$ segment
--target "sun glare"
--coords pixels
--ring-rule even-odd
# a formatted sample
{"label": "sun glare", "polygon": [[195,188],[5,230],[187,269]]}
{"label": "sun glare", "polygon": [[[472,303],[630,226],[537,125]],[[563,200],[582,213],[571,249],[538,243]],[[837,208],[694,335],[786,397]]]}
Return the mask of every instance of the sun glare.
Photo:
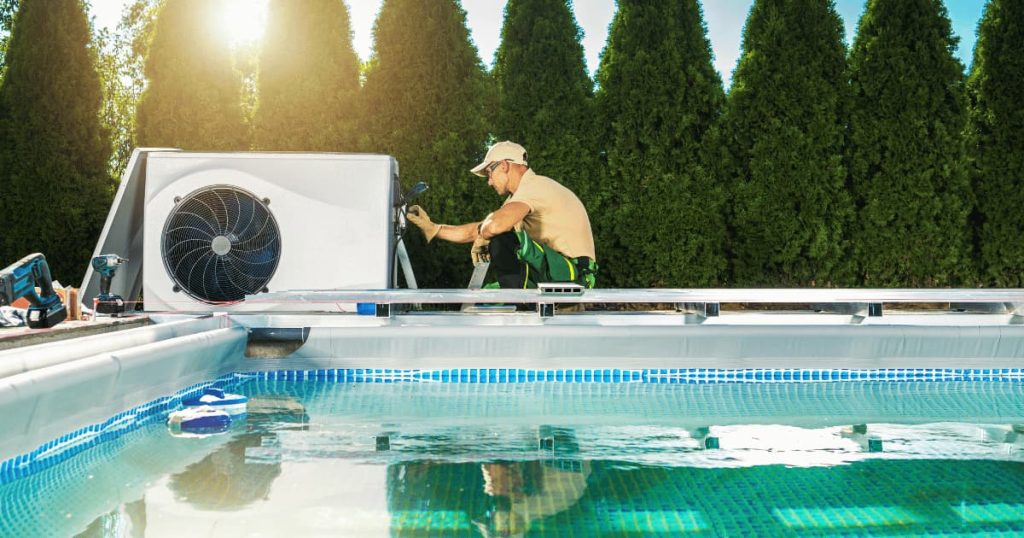
{"label": "sun glare", "polygon": [[233,45],[243,45],[255,43],[262,37],[264,31],[267,8],[267,0],[225,0],[225,7],[221,26],[225,31],[225,35]]}

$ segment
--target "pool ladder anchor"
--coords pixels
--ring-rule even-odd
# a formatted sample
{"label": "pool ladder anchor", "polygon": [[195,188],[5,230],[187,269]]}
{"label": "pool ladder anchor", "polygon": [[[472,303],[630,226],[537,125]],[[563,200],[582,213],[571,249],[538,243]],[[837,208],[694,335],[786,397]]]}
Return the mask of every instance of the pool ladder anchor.
{"label": "pool ladder anchor", "polygon": [[852,440],[860,445],[861,449],[871,453],[878,453],[884,451],[884,444],[882,438],[875,434],[868,434],[868,425],[862,423],[849,426],[851,427],[843,428],[840,432],[840,436]]}
{"label": "pool ladder anchor", "polygon": [[706,426],[695,428],[690,435],[694,439],[698,442],[701,449],[704,450],[715,450],[720,449],[720,440],[718,436],[711,435],[710,427]]}

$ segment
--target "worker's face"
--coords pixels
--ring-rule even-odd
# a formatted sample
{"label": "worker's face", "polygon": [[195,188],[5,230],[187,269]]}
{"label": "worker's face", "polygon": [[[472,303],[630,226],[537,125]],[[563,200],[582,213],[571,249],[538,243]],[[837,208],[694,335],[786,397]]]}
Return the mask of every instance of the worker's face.
{"label": "worker's face", "polygon": [[509,174],[508,174],[510,167],[508,161],[498,161],[490,165],[486,168],[488,180],[488,185],[495,189],[499,196],[503,196],[508,194]]}

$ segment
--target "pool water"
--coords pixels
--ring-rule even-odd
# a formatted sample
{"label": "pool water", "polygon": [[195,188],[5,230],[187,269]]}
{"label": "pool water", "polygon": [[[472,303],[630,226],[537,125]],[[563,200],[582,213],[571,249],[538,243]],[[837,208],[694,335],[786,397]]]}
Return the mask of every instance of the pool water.
{"label": "pool water", "polygon": [[252,377],[231,389],[251,397],[248,416],[224,434],[192,438],[172,437],[163,424],[147,424],[34,475],[0,486],[0,535],[7,536],[643,536],[766,536],[1023,535],[1024,525],[1024,384],[1013,382],[923,382],[710,384],[586,383],[344,383],[332,381],[288,381]]}

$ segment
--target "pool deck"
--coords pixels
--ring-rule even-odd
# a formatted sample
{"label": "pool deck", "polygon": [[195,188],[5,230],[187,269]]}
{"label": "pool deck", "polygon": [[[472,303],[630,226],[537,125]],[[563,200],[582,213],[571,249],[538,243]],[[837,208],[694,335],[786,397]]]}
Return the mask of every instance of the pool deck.
{"label": "pool deck", "polygon": [[95,320],[81,321],[65,321],[52,328],[46,329],[31,329],[27,327],[6,327],[0,328],[0,351],[21,347],[49,343],[144,326],[153,323],[148,315],[134,315],[121,317],[101,317]]}

